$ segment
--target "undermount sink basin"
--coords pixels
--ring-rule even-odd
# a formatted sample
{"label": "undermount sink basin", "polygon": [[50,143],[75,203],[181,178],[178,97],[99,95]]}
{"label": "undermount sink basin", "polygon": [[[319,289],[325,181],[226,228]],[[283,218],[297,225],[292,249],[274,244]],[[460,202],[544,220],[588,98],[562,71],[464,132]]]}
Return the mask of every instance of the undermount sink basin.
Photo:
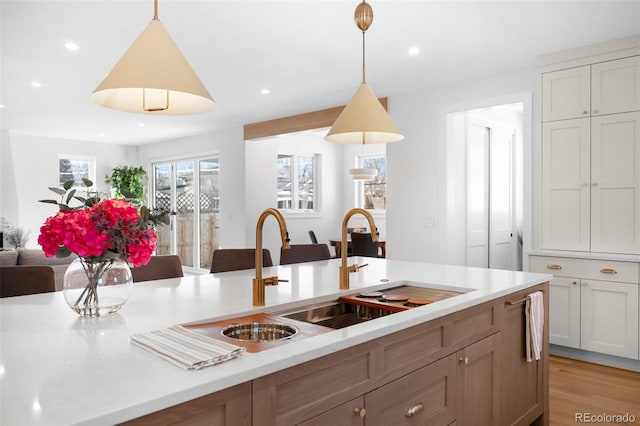
{"label": "undermount sink basin", "polygon": [[331,302],[310,306],[294,312],[288,312],[279,314],[283,317],[335,329],[343,328],[393,313],[393,312],[385,309],[375,308],[348,303],[340,302]]}
{"label": "undermount sink basin", "polygon": [[222,330],[222,334],[230,338],[243,341],[260,342],[264,342],[282,340],[290,338],[298,333],[298,329],[292,325],[280,323],[265,323],[252,322],[248,323],[234,324],[226,327]]}

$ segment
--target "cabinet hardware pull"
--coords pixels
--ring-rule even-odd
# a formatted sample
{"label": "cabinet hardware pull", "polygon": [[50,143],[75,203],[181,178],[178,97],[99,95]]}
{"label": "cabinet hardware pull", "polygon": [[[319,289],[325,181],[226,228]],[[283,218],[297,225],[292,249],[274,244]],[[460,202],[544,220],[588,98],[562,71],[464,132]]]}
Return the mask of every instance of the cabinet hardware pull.
{"label": "cabinet hardware pull", "polygon": [[409,408],[405,414],[406,417],[412,417],[418,414],[424,410],[424,405],[421,403],[417,403],[417,404],[410,408]]}
{"label": "cabinet hardware pull", "polygon": [[555,270],[559,270],[562,269],[562,266],[557,264],[549,264],[545,267],[547,267],[547,269]]}
{"label": "cabinet hardware pull", "polygon": [[366,409],[364,408],[355,408],[354,413],[357,417],[358,416],[362,418],[365,417],[366,413]]}
{"label": "cabinet hardware pull", "polygon": [[582,112],[583,115],[587,115],[588,113],[588,111],[584,110]]}
{"label": "cabinet hardware pull", "polygon": [[608,274],[617,274],[617,271],[614,269],[608,268],[604,268],[600,270],[601,273]]}
{"label": "cabinet hardware pull", "polygon": [[577,283],[578,282],[574,281],[573,280],[572,285],[577,285]]}
{"label": "cabinet hardware pull", "polygon": [[465,364],[469,364],[469,358],[467,357],[459,357],[459,361]]}

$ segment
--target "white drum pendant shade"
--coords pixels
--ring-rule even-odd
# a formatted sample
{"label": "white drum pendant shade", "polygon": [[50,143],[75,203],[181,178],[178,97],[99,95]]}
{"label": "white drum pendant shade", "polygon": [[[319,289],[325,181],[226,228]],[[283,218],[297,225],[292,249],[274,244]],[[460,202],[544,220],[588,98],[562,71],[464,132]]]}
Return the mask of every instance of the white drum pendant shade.
{"label": "white drum pendant shade", "polygon": [[370,181],[376,178],[378,174],[378,170],[374,168],[354,168],[350,169],[349,173],[352,179],[353,180]]}
{"label": "white drum pendant shade", "polygon": [[159,20],[154,18],[115,65],[111,71],[90,96],[91,100],[106,107],[129,112],[168,115],[180,115],[207,112],[215,108],[216,103],[175,44]]}
{"label": "white drum pendant shade", "polygon": [[336,143],[363,143],[368,144],[398,142],[404,138],[378,99],[366,83],[362,83],[350,101],[345,107],[324,139]]}

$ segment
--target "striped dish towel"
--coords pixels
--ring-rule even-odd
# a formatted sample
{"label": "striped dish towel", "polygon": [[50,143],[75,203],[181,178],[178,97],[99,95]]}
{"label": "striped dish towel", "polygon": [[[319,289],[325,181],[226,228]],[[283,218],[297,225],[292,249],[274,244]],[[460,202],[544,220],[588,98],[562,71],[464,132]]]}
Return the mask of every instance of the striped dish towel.
{"label": "striped dish towel", "polygon": [[184,369],[191,370],[197,370],[212,365],[218,364],[236,357],[246,350],[244,348],[229,344],[187,329],[181,326],[172,326],[167,329],[157,330],[145,333],[134,334],[130,337],[133,343]]}

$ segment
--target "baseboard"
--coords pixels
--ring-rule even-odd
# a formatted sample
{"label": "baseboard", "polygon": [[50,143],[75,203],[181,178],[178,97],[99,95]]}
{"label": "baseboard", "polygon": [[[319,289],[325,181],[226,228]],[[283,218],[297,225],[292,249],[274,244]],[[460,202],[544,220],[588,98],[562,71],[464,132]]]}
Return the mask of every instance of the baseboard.
{"label": "baseboard", "polygon": [[593,352],[556,345],[549,345],[550,354],[584,361],[633,371],[640,372],[640,360],[636,360],[628,358],[624,358],[605,354]]}

